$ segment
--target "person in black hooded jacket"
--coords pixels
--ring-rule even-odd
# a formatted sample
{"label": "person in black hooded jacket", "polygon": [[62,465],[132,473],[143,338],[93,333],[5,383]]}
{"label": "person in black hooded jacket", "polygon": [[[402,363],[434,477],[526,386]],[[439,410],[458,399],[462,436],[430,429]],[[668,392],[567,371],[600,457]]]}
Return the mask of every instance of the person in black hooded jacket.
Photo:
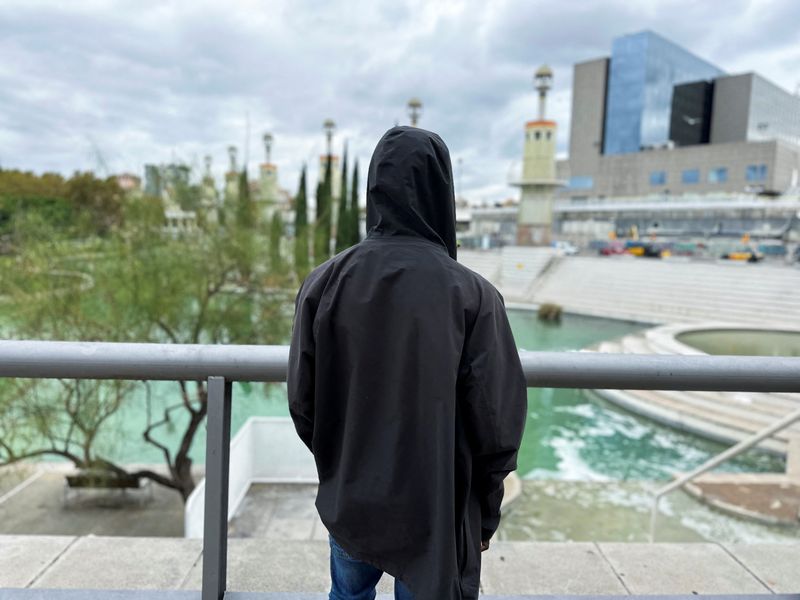
{"label": "person in black hooded jacket", "polygon": [[[450,153],[439,135],[414,127],[393,127],[378,142],[369,167],[367,187],[367,234],[364,240],[316,267],[301,284],[296,300],[287,380],[290,413],[299,436],[313,454],[319,477],[316,508],[331,537],[332,549],[401,580],[417,600],[477,599],[482,555],[499,524],[504,477],[515,468],[527,412],[527,387],[501,294],[485,279],[456,261],[455,201]],[[367,589],[362,597],[375,597]]]}

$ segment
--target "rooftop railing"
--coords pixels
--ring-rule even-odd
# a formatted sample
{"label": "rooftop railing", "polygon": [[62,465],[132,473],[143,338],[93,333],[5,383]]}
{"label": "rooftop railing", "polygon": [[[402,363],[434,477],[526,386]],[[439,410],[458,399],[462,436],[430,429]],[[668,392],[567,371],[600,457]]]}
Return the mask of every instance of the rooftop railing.
{"label": "rooftop railing", "polygon": [[[208,380],[208,396],[202,600],[221,600],[226,591],[228,490],[232,381],[278,382],[286,380],[288,346],[234,346],[25,341],[0,341],[0,377],[147,380]],[[529,387],[604,389],[767,392],[800,392],[800,358],[788,357],[608,354],[592,352],[521,352],[520,357]],[[799,409],[746,440],[695,470],[694,474],[702,472],[800,419]],[[665,487],[657,493],[659,498],[668,491]],[[680,485],[676,482],[667,486],[670,490]]]}

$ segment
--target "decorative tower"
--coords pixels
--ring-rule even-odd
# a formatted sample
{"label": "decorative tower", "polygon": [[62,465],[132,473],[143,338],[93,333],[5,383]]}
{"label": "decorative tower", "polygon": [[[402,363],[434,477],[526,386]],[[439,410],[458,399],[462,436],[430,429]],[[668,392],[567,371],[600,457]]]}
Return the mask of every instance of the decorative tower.
{"label": "decorative tower", "polygon": [[547,93],[552,85],[553,72],[545,64],[535,72],[534,83],[539,96],[537,120],[527,122],[525,126],[522,173],[520,180],[511,183],[521,188],[520,206],[518,216],[517,243],[521,245],[549,245],[551,240],[553,191],[562,184],[555,177],[556,123],[546,119],[546,101]]}
{"label": "decorative tower", "polygon": [[272,134],[268,132],[263,135],[263,140],[265,151],[265,162],[260,165],[260,178],[259,183],[260,201],[272,204],[278,201],[278,192],[279,188],[278,181],[278,170],[276,165],[271,162],[271,151],[274,138]]}
{"label": "decorative tower", "polygon": [[412,127],[417,127],[418,121],[421,114],[423,105],[420,99],[414,97],[409,100],[407,104],[408,112]]}
{"label": "decorative tower", "polygon": [[237,148],[232,145],[228,147],[229,163],[229,168],[225,175],[225,180],[224,199],[226,204],[234,202],[238,199],[239,191],[239,174],[237,167]]}

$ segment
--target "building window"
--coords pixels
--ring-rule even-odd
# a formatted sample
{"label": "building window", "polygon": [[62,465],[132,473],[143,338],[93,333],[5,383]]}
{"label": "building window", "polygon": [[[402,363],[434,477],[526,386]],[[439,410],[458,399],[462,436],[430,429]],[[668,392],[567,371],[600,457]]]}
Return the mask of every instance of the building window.
{"label": "building window", "polygon": [[764,164],[759,164],[757,165],[748,165],[746,168],[746,180],[750,182],[765,181],[767,172],[767,166]]}
{"label": "building window", "polygon": [[574,189],[589,189],[593,188],[593,178],[590,176],[574,176],[569,178],[569,188]]}
{"label": "building window", "polygon": [[725,167],[719,167],[710,170],[708,174],[708,183],[722,183],[727,182],[728,178],[728,169]]}
{"label": "building window", "polygon": [[539,131],[535,131],[535,139],[538,140],[539,140],[541,136],[541,132]]}
{"label": "building window", "polygon": [[650,185],[656,186],[657,185],[665,185],[667,180],[666,172],[662,170],[652,171],[650,174]]}
{"label": "building window", "polygon": [[551,133],[552,132],[548,131],[546,133],[546,139],[549,140],[551,139]]}
{"label": "building window", "polygon": [[682,183],[687,184],[695,184],[699,183],[700,179],[700,174],[699,169],[688,169],[682,171]]}

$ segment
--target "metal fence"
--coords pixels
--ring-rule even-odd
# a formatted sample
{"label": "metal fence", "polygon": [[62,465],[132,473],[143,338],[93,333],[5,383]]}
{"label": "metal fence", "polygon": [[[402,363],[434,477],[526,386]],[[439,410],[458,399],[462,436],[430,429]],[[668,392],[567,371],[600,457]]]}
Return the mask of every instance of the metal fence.
{"label": "metal fence", "polygon": [[[150,380],[208,380],[208,397],[202,599],[221,600],[226,590],[228,486],[232,381],[271,382],[285,381],[288,355],[287,346],[237,346],[22,341],[0,341],[0,377]],[[800,358],[784,357],[641,355],[586,352],[521,352],[520,357],[529,387],[717,391],[800,392]]]}

